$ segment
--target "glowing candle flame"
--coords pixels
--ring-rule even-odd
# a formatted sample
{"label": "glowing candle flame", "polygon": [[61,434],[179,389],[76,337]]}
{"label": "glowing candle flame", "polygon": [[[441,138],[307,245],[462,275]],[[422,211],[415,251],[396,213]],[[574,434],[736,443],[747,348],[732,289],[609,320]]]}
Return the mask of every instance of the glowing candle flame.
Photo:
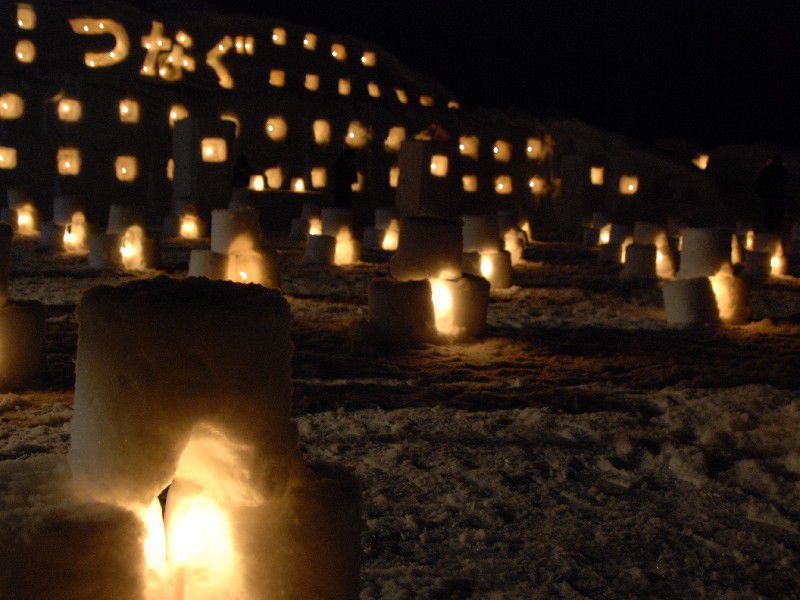
{"label": "glowing candle flame", "polygon": [[322,235],[322,225],[320,217],[311,217],[309,220],[309,235]]}
{"label": "glowing candle flame", "polygon": [[454,300],[450,289],[445,281],[437,279],[431,279],[430,282],[432,293],[432,300],[434,311],[434,318],[437,331],[444,334],[452,334],[454,329],[453,322],[453,312]]}
{"label": "glowing candle flame", "polygon": [[491,277],[493,270],[493,266],[492,261],[490,256],[486,255],[482,255],[480,262],[480,268],[481,274],[485,279],[489,279]]}
{"label": "glowing candle flame", "polygon": [[199,239],[199,226],[198,217],[191,215],[185,215],[181,218],[180,231],[180,237],[184,239]]}
{"label": "glowing candle flame", "polygon": [[399,225],[396,219],[392,219],[385,232],[382,244],[382,249],[388,251],[393,251],[397,249],[399,241]]}
{"label": "glowing candle flame", "polygon": [[170,518],[169,529],[167,537],[170,561],[179,564],[206,567],[214,571],[223,570],[230,567],[234,556],[231,527],[227,517],[216,503],[204,496],[194,496],[181,501]]}
{"label": "glowing candle flame", "polygon": [[611,225],[607,224],[601,228],[599,236],[599,243],[602,245],[609,244],[610,242],[611,229]]}

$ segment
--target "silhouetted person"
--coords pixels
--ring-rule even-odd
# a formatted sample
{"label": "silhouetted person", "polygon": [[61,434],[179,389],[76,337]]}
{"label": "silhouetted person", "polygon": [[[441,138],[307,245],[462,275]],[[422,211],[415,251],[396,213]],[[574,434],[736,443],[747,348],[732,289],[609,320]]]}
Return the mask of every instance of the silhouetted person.
{"label": "silhouetted person", "polygon": [[332,185],[334,206],[342,208],[350,208],[352,203],[352,185],[358,181],[358,172],[355,163],[356,156],[354,151],[350,149],[345,149],[332,166]]}
{"label": "silhouetted person", "polygon": [[760,172],[756,182],[756,191],[761,199],[766,227],[769,232],[781,234],[785,210],[785,190],[786,170],[781,156],[776,153],[767,163]]}
{"label": "silhouetted person", "polygon": [[249,188],[251,176],[255,173],[254,172],[246,156],[242,154],[236,160],[233,171],[232,186],[235,188]]}

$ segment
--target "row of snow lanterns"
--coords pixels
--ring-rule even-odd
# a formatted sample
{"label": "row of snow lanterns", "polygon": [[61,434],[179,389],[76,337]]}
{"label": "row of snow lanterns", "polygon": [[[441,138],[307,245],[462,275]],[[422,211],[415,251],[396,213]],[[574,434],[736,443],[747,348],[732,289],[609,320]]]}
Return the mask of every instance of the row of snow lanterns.
{"label": "row of snow lanterns", "polygon": [[[787,265],[791,265],[790,272],[797,273],[800,262],[800,225],[794,226],[790,237],[788,259],[780,235],[763,232],[757,233],[748,224],[738,224],[736,234],[724,228],[687,228],[674,225],[668,228],[648,222],[637,222],[632,229],[626,225],[610,223],[604,214],[596,212],[585,231],[584,242],[598,246],[598,260],[600,264],[624,264],[621,276],[626,279],[653,280],[660,278],[664,280],[663,291],[668,322],[680,325],[687,325],[721,321],[733,324],[746,321],[750,315],[747,281],[760,281],[770,276],[779,277],[787,274]],[[734,275],[734,268],[741,264],[741,278]],[[675,268],[679,258],[680,268]]]}

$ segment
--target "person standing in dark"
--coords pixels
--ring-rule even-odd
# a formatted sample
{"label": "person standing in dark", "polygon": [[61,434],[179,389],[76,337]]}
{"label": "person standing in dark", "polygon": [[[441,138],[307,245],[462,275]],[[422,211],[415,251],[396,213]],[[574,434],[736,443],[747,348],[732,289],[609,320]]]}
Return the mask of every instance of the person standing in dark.
{"label": "person standing in dark", "polygon": [[357,182],[358,174],[355,162],[356,155],[352,149],[347,149],[342,152],[333,165],[332,170],[332,185],[334,206],[341,208],[350,208],[352,203],[352,185]]}
{"label": "person standing in dark", "polygon": [[249,186],[251,177],[254,173],[254,172],[246,156],[243,154],[238,156],[234,165],[232,183],[232,188],[246,188]]}
{"label": "person standing in dark", "polygon": [[781,156],[776,153],[767,163],[760,172],[756,182],[756,191],[761,199],[766,227],[769,232],[778,234],[782,232],[785,209],[785,192],[786,170]]}

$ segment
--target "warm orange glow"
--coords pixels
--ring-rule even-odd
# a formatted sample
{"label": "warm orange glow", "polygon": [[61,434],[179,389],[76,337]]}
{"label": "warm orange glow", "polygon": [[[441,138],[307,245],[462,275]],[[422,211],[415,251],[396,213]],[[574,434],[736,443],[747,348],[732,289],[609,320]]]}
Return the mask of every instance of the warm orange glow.
{"label": "warm orange glow", "polygon": [[359,149],[365,147],[369,140],[369,131],[367,127],[359,121],[352,121],[349,125],[345,140],[346,145],[352,148]]}
{"label": "warm orange glow", "polygon": [[286,139],[288,132],[288,127],[284,118],[280,116],[271,116],[266,120],[265,127],[266,133],[270,140],[277,142],[281,142]]}
{"label": "warm orange glow", "polygon": [[534,160],[540,160],[543,156],[543,152],[544,146],[543,141],[539,138],[529,138],[527,141],[526,150],[526,154],[529,159]]}
{"label": "warm orange glow", "polygon": [[786,259],[784,255],[782,244],[779,242],[773,254],[770,259],[770,272],[773,277],[779,277],[784,275],[786,271]]}
{"label": "warm orange glow", "polygon": [[491,258],[487,255],[481,255],[480,266],[481,275],[486,279],[489,279],[493,271],[493,266]]}
{"label": "warm orange glow", "polygon": [[611,228],[611,224],[607,224],[600,229],[599,238],[599,244],[604,245],[610,243]]}
{"label": "warm orange glow", "polygon": [[319,91],[320,81],[319,75],[310,73],[305,75],[305,79],[304,86],[307,90],[312,91]]}
{"label": "warm orange glow", "polygon": [[626,259],[627,249],[634,241],[633,237],[629,236],[624,240],[621,246],[621,258],[620,262],[625,265]]}
{"label": "warm orange glow", "polygon": [[202,567],[214,572],[227,571],[232,567],[234,552],[231,527],[227,516],[219,506],[208,497],[199,495],[180,499],[172,509],[167,535],[169,560],[174,563]]}
{"label": "warm orange glow", "polygon": [[265,173],[268,188],[273,190],[277,190],[281,188],[283,184],[283,177],[284,179],[283,171],[281,167],[273,167],[266,170]]}
{"label": "warm orange glow", "polygon": [[424,107],[433,107],[434,105],[434,101],[433,97],[426,95],[422,95],[420,98],[420,105]]}
{"label": "warm orange glow", "polygon": [[331,47],[331,56],[338,61],[343,62],[347,60],[347,53],[346,49],[343,44],[335,43]]}
{"label": "warm orange glow", "polygon": [[323,119],[319,119],[314,122],[312,126],[315,143],[320,146],[325,146],[330,143],[331,135],[331,126],[329,122]]}
{"label": "warm orange glow", "polygon": [[178,121],[186,118],[190,115],[188,111],[183,105],[176,104],[171,107],[169,113],[169,121],[170,127],[174,127],[174,124]]}
{"label": "warm orange glow", "polygon": [[401,144],[406,138],[406,129],[401,126],[392,126],[390,129],[384,142],[384,148],[389,152],[395,152],[399,151]]}
{"label": "warm orange glow", "polygon": [[301,193],[306,191],[305,182],[302,178],[294,178],[291,183],[291,190],[297,193]]}
{"label": "warm orange glow", "polygon": [[334,264],[339,266],[353,264],[356,257],[356,243],[349,228],[347,227],[342,227],[336,237],[336,242]]}
{"label": "warm orange glow", "polygon": [[749,251],[753,251],[755,246],[755,233],[752,229],[746,232],[745,241],[745,248]]}
{"label": "warm orange glow", "polygon": [[142,270],[146,268],[144,253],[144,243],[145,237],[144,230],[139,226],[133,226],[128,228],[122,237],[120,252],[123,267],[127,270]]}
{"label": "warm orange glow", "polygon": [[391,188],[397,188],[399,183],[400,170],[398,165],[395,165],[390,168],[389,175],[389,184]]}
{"label": "warm orange glow", "polygon": [[17,168],[17,152],[16,148],[10,147],[0,146],[0,170],[9,170]]}
{"label": "warm orange glow", "polygon": [[36,28],[37,20],[37,16],[35,11],[31,5],[26,3],[17,3],[17,25],[19,29],[29,31]]}
{"label": "warm orange glow", "polygon": [[495,178],[495,190],[497,194],[502,195],[507,195],[513,193],[513,187],[511,177],[507,175],[501,175]]}
{"label": "warm orange glow", "polygon": [[399,102],[403,104],[407,104],[408,103],[408,99],[407,94],[404,90],[400,89],[395,89],[395,94]]}
{"label": "warm orange glow", "polygon": [[378,84],[374,82],[368,82],[368,93],[370,97],[376,98],[380,98],[381,94],[380,88]]}
{"label": "warm orange glow", "polygon": [[518,264],[523,258],[524,249],[522,241],[520,237],[522,235],[518,230],[510,229],[503,234],[504,246],[504,250],[510,253],[512,265]]}
{"label": "warm orange glow", "polygon": [[377,59],[375,52],[369,51],[365,51],[361,58],[361,63],[366,67],[373,67],[376,65]]}
{"label": "warm orange glow", "polygon": [[399,222],[395,219],[391,219],[390,223],[385,232],[382,242],[382,249],[386,251],[394,251],[397,249],[399,241]]}
{"label": "warm orange glow", "polygon": [[448,157],[444,155],[433,155],[431,158],[430,167],[430,171],[433,176],[438,177],[446,177],[448,172],[448,166],[449,164]]}
{"label": "warm orange glow", "polygon": [[454,300],[450,289],[445,281],[438,279],[431,279],[429,282],[431,286],[434,311],[435,326],[438,332],[447,335],[453,335],[457,333],[456,327],[454,325]]}
{"label": "warm orange glow", "polygon": [[138,172],[138,167],[137,158],[134,156],[117,156],[115,163],[115,167],[116,177],[119,181],[128,183],[136,180]]}
{"label": "warm orange glow", "polygon": [[349,96],[352,88],[350,79],[344,78],[340,78],[338,81],[338,94],[345,96]]}
{"label": "warm orange glow", "polygon": [[312,33],[307,33],[303,40],[303,47],[307,50],[312,51],[316,49],[317,45],[317,36]]}
{"label": "warm orange glow", "polygon": [[473,174],[462,175],[462,182],[463,190],[469,193],[473,193],[478,191],[478,177]]}
{"label": "warm orange glow", "polygon": [[36,54],[36,46],[29,40],[19,40],[15,49],[15,55],[18,61],[25,64],[30,64],[35,60]]}
{"label": "warm orange glow", "polygon": [[81,168],[81,156],[79,148],[59,148],[57,155],[57,170],[60,175],[71,176],[79,175]]}
{"label": "warm orange glow", "polygon": [[131,99],[124,99],[119,101],[119,114],[120,122],[132,124],[138,123],[140,119],[140,109],[138,101]]}
{"label": "warm orange glow", "polygon": [[285,71],[281,70],[274,69],[269,72],[269,85],[276,87],[284,87],[286,79],[285,75]]}
{"label": "warm orange glow", "polygon": [[322,234],[322,223],[320,217],[311,217],[309,220],[309,229],[308,233],[313,236],[317,236]]}
{"label": "warm orange glow", "polygon": [[169,181],[173,181],[174,177],[174,159],[170,158],[167,162],[166,172],[167,178]]}
{"label": "warm orange glow", "polygon": [[158,498],[154,498],[152,502],[146,509],[139,512],[139,517],[143,522],[145,529],[144,548],[145,560],[147,568],[161,572],[167,564],[167,546],[166,535],[161,506]]}
{"label": "warm orange glow", "polygon": [[696,167],[702,170],[706,170],[707,169],[710,158],[708,154],[700,154],[694,158],[692,162]]}
{"label": "warm orange glow", "polygon": [[595,186],[602,186],[604,183],[604,177],[605,173],[604,171],[604,167],[600,166],[592,166],[590,172],[590,176],[591,184]]}
{"label": "warm orange glow", "polygon": [[326,167],[322,166],[318,166],[311,169],[311,184],[312,188],[317,189],[324,189],[327,185],[327,171]]}
{"label": "warm orange glow", "polygon": [[190,215],[188,214],[181,217],[179,234],[181,238],[189,240],[197,240],[200,236],[199,218],[195,215]]}
{"label": "warm orange glow", "polygon": [[465,156],[476,160],[478,159],[479,145],[479,139],[475,136],[462,136],[459,140],[459,150],[462,156]]}
{"label": "warm orange glow", "polygon": [[77,212],[72,215],[71,222],[65,229],[63,240],[64,250],[69,253],[79,254],[87,252],[87,226],[85,217],[82,212]]}
{"label": "warm orange glow", "polygon": [[264,176],[260,175],[252,175],[249,182],[249,186],[248,186],[250,190],[260,192],[265,190],[265,181]]}
{"label": "warm orange glow", "polygon": [[64,98],[58,102],[57,109],[59,120],[66,122],[76,122],[80,121],[82,114],[82,106],[80,102],[74,99]]}
{"label": "warm orange glow", "polygon": [[493,145],[493,154],[496,161],[505,163],[511,160],[512,153],[512,149],[511,144],[505,141],[499,140]]}
{"label": "warm orange glow", "polygon": [[546,193],[546,182],[540,177],[534,176],[529,179],[528,185],[530,190],[532,194],[536,195],[540,195]]}
{"label": "warm orange glow", "polygon": [[287,35],[285,29],[279,27],[273,28],[272,37],[272,41],[275,45],[282,46],[286,45],[287,39]]}
{"label": "warm orange glow", "polygon": [[231,112],[225,112],[220,115],[221,120],[230,122],[234,124],[235,128],[235,136],[238,140],[240,134],[241,128],[241,122],[238,116]]}
{"label": "warm orange glow", "polygon": [[633,195],[637,193],[639,184],[638,177],[630,175],[622,175],[619,180],[619,193],[623,195]]}
{"label": "warm orange glow", "polygon": [[0,95],[0,119],[5,120],[11,120],[20,118],[24,112],[24,101],[19,95],[12,93],[7,93]]}
{"label": "warm orange glow", "polygon": [[226,139],[220,138],[204,138],[201,142],[201,153],[203,162],[216,163],[221,163],[226,162],[228,156]]}
{"label": "warm orange glow", "polygon": [[17,215],[17,233],[23,236],[31,236],[37,233],[36,228],[35,209],[33,205],[29,204],[26,204],[16,207]]}
{"label": "warm orange glow", "polygon": [[357,174],[356,180],[351,186],[351,190],[354,192],[362,192],[364,189],[364,175],[360,170]]}
{"label": "warm orange glow", "polygon": [[109,50],[101,52],[86,52],[84,56],[84,64],[91,68],[109,67],[124,61],[128,56],[130,49],[130,41],[126,29],[122,24],[110,19],[76,18],[69,21],[72,31],[80,35],[101,36],[114,36],[114,46]]}

